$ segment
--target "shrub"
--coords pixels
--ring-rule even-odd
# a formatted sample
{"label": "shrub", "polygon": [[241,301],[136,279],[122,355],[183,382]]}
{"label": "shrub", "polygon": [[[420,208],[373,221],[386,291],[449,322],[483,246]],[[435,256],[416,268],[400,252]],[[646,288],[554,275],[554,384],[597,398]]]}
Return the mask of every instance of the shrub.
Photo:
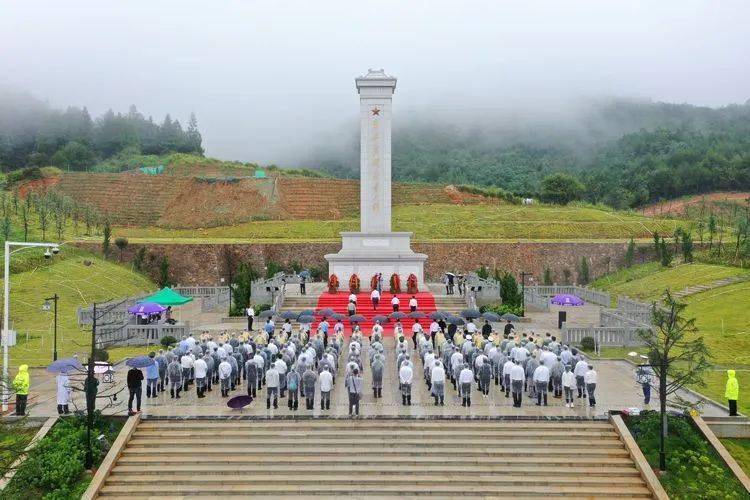
{"label": "shrub", "polygon": [[589,352],[590,352],[594,351],[596,346],[595,339],[592,337],[583,337],[581,340],[581,347],[584,351]]}
{"label": "shrub", "polygon": [[172,346],[177,344],[177,340],[175,337],[171,336],[165,336],[160,340],[160,344],[165,348],[167,349],[171,347]]}
{"label": "shrub", "polygon": [[95,348],[94,351],[94,360],[97,362],[104,362],[108,361],[109,357],[109,352],[103,349]]}
{"label": "shrub", "polygon": [[521,316],[523,311],[520,305],[515,304],[499,303],[494,304],[490,304],[479,307],[481,312],[493,312],[497,314],[502,315],[508,313],[516,315]]}

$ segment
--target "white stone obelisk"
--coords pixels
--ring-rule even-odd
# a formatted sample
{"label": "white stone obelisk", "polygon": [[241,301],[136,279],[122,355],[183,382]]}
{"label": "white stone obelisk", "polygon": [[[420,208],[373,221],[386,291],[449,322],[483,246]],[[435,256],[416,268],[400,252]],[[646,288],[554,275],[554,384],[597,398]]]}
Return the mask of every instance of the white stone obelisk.
{"label": "white stone obelisk", "polygon": [[360,165],[360,195],[361,233],[386,233],[391,231],[391,142],[392,96],[396,86],[396,78],[386,75],[382,69],[378,71],[370,70],[367,75],[355,79],[360,98],[360,118],[361,140]]}
{"label": "white stone obelisk", "polygon": [[383,71],[370,69],[366,75],[356,78],[355,82],[360,98],[361,155],[360,160],[360,201],[361,217],[360,232],[342,232],[342,249],[336,254],[328,254],[324,257],[329,263],[329,273],[338,276],[342,288],[346,289],[350,276],[355,273],[359,276],[363,290],[368,288],[371,276],[381,272],[386,283],[394,273],[398,274],[404,287],[410,274],[416,274],[420,288],[424,283],[423,269],[427,256],[413,252],[410,247],[411,232],[391,232],[391,138],[392,98],[396,85],[396,79]]}

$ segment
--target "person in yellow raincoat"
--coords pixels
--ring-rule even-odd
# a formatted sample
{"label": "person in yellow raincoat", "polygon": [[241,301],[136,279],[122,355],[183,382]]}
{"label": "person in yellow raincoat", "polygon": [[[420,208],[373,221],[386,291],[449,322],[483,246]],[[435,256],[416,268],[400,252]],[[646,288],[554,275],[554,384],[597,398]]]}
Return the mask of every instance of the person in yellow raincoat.
{"label": "person in yellow raincoat", "polygon": [[725,396],[728,401],[729,409],[729,416],[737,416],[737,402],[739,394],[739,386],[735,370],[727,370],[727,374],[728,378],[726,383]]}
{"label": "person in yellow raincoat", "polygon": [[15,413],[17,416],[21,416],[25,415],[26,405],[29,391],[30,381],[28,370],[28,365],[24,364],[19,366],[18,374],[16,376],[13,381],[13,388],[16,394],[16,404]]}

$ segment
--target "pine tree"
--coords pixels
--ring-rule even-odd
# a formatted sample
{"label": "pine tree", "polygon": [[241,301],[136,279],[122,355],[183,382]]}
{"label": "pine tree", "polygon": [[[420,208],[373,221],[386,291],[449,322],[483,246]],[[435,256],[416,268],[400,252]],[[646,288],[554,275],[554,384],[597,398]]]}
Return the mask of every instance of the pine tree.
{"label": "pine tree", "polygon": [[684,262],[689,263],[693,262],[693,251],[694,247],[691,233],[685,231],[682,236],[682,244],[681,248]]}
{"label": "pine tree", "polygon": [[629,268],[633,266],[635,255],[635,245],[634,240],[632,237],[629,241],[625,255],[625,267]]}
{"label": "pine tree", "polygon": [[103,238],[102,247],[102,252],[105,259],[106,259],[110,252],[111,227],[108,218],[104,224]]}
{"label": "pine tree", "polygon": [[543,284],[546,286],[551,286],[553,283],[550,267],[546,267],[543,274]]}
{"label": "pine tree", "polygon": [[161,260],[159,266],[159,274],[157,282],[161,288],[170,286],[169,269],[169,264],[168,259],[166,255],[164,255]]}
{"label": "pine tree", "polygon": [[201,155],[205,152],[202,147],[202,137],[198,129],[197,119],[195,113],[191,113],[188,126],[186,133],[187,143],[189,150],[189,152],[193,152]]}
{"label": "pine tree", "polygon": [[579,283],[585,285],[589,283],[590,281],[589,268],[588,261],[586,257],[582,257],[579,270]]}

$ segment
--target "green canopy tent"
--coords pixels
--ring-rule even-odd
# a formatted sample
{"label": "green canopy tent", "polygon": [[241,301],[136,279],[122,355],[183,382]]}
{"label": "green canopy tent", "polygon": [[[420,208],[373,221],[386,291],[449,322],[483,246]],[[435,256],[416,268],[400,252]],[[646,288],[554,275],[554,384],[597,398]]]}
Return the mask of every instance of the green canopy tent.
{"label": "green canopy tent", "polygon": [[185,304],[192,301],[193,297],[186,297],[181,295],[168,287],[166,287],[152,295],[141,300],[140,302],[149,302],[156,303],[165,307],[168,306],[177,306]]}

